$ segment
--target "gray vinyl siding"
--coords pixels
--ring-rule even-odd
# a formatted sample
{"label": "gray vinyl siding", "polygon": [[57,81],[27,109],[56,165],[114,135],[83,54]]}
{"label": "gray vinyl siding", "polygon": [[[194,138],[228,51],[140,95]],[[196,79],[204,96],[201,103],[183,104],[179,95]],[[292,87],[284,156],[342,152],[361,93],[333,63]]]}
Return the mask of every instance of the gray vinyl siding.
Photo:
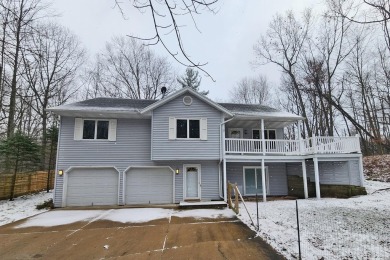
{"label": "gray vinyl siding", "polygon": [[156,164],[163,166],[169,166],[173,169],[179,169],[179,174],[175,176],[175,203],[178,203],[183,200],[183,164],[201,164],[201,200],[220,200],[219,193],[219,178],[218,174],[219,172],[218,168],[219,162],[217,161],[160,161]]}
{"label": "gray vinyl siding", "polygon": [[[361,186],[359,167],[359,160],[347,160],[345,161],[327,161],[319,162],[318,166],[319,170],[319,178],[320,184],[341,185],[354,185]],[[302,167],[301,163],[287,163],[287,175],[296,175],[302,177]],[[314,169],[314,165],[313,161],[306,161],[307,175],[311,182],[315,182]]]}
{"label": "gray vinyl siding", "polygon": [[[269,181],[269,195],[273,196],[284,195],[288,194],[287,178],[286,169],[286,163],[265,163],[265,166],[268,167]],[[239,189],[242,193],[244,191],[243,182],[243,166],[252,166],[261,167],[261,162],[257,163],[227,163],[227,180],[233,183],[237,183]]]}
{"label": "gray vinyl siding", "polygon": [[[220,158],[220,124],[222,121],[222,113],[208,104],[193,96],[192,97],[193,101],[191,105],[187,106],[183,104],[184,94],[153,111],[152,121],[153,119],[152,143],[153,145],[152,160],[173,160],[171,159],[190,160],[196,159],[203,160],[216,160]],[[207,127],[208,131],[207,136],[207,140],[169,140],[169,117],[173,117],[182,119],[191,118],[199,119],[202,118],[207,118]]]}
{"label": "gray vinyl siding", "polygon": [[[112,166],[117,168],[120,173],[120,183],[123,183],[123,176],[122,172],[129,166],[146,166],[155,165],[150,159],[151,143],[150,145],[151,127],[151,119],[118,119],[117,124],[117,138],[115,142],[104,140],[74,140],[74,118],[68,117],[61,117],[61,133],[59,139],[58,168],[65,171],[71,167],[80,166]],[[59,207],[62,203],[63,183],[63,177],[56,176],[56,188],[54,200],[55,205]],[[123,200],[123,192],[120,188],[119,199],[120,205]]]}

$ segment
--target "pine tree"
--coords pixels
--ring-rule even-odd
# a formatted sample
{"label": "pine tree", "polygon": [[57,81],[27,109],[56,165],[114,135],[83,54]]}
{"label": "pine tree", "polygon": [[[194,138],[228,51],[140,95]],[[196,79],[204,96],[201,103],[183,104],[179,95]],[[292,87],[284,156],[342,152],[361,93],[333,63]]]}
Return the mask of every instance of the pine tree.
{"label": "pine tree", "polygon": [[5,164],[6,172],[11,172],[13,173],[11,185],[10,196],[10,200],[14,200],[14,194],[16,179],[16,175],[18,172],[29,171],[33,171],[37,169],[40,161],[40,147],[29,137],[19,132],[18,132],[13,135],[0,143],[0,157],[4,158]]}
{"label": "pine tree", "polygon": [[188,87],[189,87],[203,95],[208,95],[209,91],[199,91],[199,87],[201,82],[201,79],[199,75],[199,72],[191,68],[187,68],[186,71],[185,75],[180,78],[177,79],[177,81],[181,84],[183,88]]}

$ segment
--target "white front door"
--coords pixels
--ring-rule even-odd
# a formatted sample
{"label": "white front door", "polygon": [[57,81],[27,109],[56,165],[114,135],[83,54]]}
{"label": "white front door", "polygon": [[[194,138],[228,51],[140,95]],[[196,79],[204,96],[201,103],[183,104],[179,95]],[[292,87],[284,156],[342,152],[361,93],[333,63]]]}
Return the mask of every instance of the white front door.
{"label": "white front door", "polygon": [[201,181],[200,183],[201,177],[200,179],[201,174],[200,169],[200,165],[184,165],[184,199],[200,199],[200,194],[201,188],[200,190]]}

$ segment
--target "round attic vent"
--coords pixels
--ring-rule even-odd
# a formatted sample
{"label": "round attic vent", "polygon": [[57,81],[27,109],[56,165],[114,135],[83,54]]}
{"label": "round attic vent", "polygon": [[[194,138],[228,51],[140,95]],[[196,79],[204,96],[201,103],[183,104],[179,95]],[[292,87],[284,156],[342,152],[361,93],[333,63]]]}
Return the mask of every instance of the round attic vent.
{"label": "round attic vent", "polygon": [[192,101],[192,97],[188,96],[186,96],[183,98],[183,102],[186,106],[190,106],[191,105],[193,100]]}

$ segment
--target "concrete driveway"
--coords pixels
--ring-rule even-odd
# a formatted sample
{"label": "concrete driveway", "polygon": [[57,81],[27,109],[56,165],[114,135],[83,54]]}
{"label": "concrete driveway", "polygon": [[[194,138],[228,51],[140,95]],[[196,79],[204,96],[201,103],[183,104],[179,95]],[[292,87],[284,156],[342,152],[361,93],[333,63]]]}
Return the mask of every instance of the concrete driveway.
{"label": "concrete driveway", "polygon": [[241,222],[227,209],[218,211],[214,209],[192,210],[181,211],[158,209],[112,209],[110,210],[56,210],[45,213],[0,227],[0,259],[107,259],[111,258],[130,259],[285,259],[274,251],[271,247],[258,237],[254,237],[254,232]]}

